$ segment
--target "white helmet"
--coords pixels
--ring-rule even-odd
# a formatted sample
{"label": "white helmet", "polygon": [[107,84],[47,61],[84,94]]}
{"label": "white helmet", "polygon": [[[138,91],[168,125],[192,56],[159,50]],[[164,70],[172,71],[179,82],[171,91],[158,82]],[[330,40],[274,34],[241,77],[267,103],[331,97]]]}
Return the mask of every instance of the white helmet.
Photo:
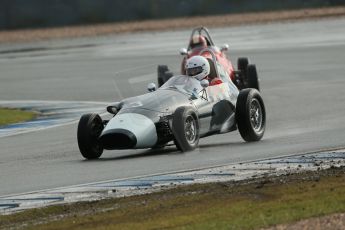
{"label": "white helmet", "polygon": [[210,71],[210,67],[209,63],[205,57],[199,56],[194,56],[187,60],[185,67],[186,71],[186,75],[194,77],[199,80],[201,81],[202,80],[209,75]]}

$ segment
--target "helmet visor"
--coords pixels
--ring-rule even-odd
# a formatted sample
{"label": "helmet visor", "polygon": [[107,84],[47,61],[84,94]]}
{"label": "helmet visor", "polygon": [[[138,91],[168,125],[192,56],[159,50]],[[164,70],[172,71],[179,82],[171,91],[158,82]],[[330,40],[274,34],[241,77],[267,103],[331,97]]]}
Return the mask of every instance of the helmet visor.
{"label": "helmet visor", "polygon": [[200,66],[197,67],[189,68],[186,70],[187,75],[190,76],[194,76],[200,74],[203,70],[204,69]]}

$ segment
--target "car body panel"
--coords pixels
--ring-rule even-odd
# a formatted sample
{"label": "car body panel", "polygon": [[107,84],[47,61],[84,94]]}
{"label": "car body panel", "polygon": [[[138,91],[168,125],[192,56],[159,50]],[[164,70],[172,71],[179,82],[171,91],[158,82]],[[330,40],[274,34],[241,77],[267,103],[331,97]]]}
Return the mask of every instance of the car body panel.
{"label": "car body panel", "polygon": [[[192,77],[183,76],[175,76],[170,79],[161,87],[157,90],[143,95],[129,98],[120,102],[121,107],[119,112],[108,122],[100,136],[100,140],[103,141],[106,149],[143,148],[148,148],[163,144],[174,139],[173,132],[172,121],[174,118],[174,112],[180,107],[191,107],[195,111],[199,121],[199,131],[200,137],[231,131],[236,127],[234,117],[237,97],[239,92],[231,81],[217,85],[202,88],[200,82]],[[114,137],[114,144],[110,140],[112,135]],[[119,139],[123,143],[115,143]]]}
{"label": "car body panel", "polygon": [[[132,148],[138,148],[136,149],[145,148],[149,148],[155,145],[157,141],[157,135],[156,128],[154,123],[151,119],[144,115],[139,113],[131,113],[127,112],[129,113],[124,113],[114,116],[108,123],[102,132],[100,136],[101,139],[108,135],[108,138],[116,137],[119,138],[118,134],[127,135],[130,133],[130,135],[134,135],[135,143],[133,139],[133,144]],[[123,148],[120,146],[124,146],[122,142],[121,145],[116,145],[116,141],[112,144],[108,143],[105,149],[110,149]],[[125,139],[121,141],[126,141]]]}

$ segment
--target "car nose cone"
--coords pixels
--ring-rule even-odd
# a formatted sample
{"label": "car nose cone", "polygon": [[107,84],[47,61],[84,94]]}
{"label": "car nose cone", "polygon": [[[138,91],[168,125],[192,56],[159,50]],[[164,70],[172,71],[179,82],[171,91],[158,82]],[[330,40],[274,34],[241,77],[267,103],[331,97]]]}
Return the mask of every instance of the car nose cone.
{"label": "car nose cone", "polygon": [[104,149],[110,150],[115,149],[130,149],[135,147],[137,143],[137,141],[136,137],[131,131],[124,129],[110,129],[106,131],[101,134],[100,139]]}
{"label": "car nose cone", "polygon": [[108,123],[101,134],[99,139],[102,144],[104,149],[112,150],[115,149],[133,149],[148,148],[152,147],[156,144],[157,140],[157,134],[155,125],[152,120],[145,116],[141,114],[133,113],[122,113],[124,114],[119,114],[112,118]]}

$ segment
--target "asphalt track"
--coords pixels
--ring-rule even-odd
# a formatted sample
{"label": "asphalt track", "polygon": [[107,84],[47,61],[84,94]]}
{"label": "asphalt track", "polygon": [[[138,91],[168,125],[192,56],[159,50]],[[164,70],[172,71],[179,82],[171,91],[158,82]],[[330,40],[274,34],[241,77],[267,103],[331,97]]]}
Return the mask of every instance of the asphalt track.
{"label": "asphalt track", "polygon": [[[84,183],[184,170],[307,152],[318,150],[345,146],[345,18],[301,22],[260,25],[213,29],[211,31],[217,44],[229,43],[231,59],[235,62],[238,56],[248,56],[258,67],[261,80],[262,93],[267,109],[267,129],[263,140],[257,143],[245,143],[237,132],[202,139],[199,148],[192,152],[180,153],[172,146],[163,151],[138,150],[120,151],[105,151],[101,159],[96,161],[84,161],[78,150],[76,139],[76,123],[29,133],[0,138],[0,196]],[[171,69],[177,71],[181,59],[178,55],[178,49],[186,45],[190,30],[159,33],[143,33],[68,40],[64,40],[22,44],[0,44],[0,100],[51,100],[74,101],[112,101],[146,92],[146,84],[156,79],[156,65],[169,63]]]}

